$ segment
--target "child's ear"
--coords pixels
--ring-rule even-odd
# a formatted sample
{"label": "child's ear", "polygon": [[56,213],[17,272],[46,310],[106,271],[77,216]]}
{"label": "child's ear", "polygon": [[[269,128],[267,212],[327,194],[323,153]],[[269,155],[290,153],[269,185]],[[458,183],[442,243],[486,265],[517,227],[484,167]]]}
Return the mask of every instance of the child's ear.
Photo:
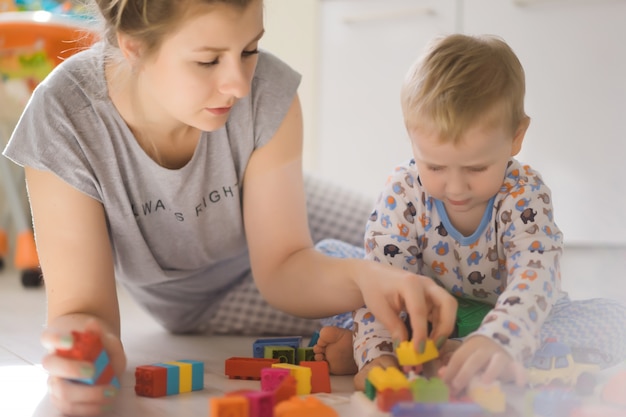
{"label": "child's ear", "polygon": [[520,123],[518,127],[515,132],[513,140],[513,144],[511,152],[511,156],[515,156],[521,151],[522,145],[525,135],[530,123],[530,117],[525,116]]}

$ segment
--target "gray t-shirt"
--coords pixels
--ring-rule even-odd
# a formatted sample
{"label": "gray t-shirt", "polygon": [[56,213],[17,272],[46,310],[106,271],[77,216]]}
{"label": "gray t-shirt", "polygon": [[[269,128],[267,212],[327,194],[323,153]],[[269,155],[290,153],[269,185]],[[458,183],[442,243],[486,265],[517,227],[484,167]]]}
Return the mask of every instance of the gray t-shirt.
{"label": "gray t-shirt", "polygon": [[174,170],[159,166],[141,148],[109,98],[104,75],[103,47],[99,43],[90,49],[75,55],[57,67],[36,89],[3,154],[20,165],[52,172],[72,186],[103,204],[114,254],[116,279],[165,327],[174,331],[194,330],[205,313],[224,291],[251,272],[242,216],[242,181],[247,164],[253,151],[267,143],[275,134],[295,96],[300,80],[300,75],[266,51],[260,53],[250,95],[236,103],[225,126],[217,131],[203,133],[192,158],[184,167]]}

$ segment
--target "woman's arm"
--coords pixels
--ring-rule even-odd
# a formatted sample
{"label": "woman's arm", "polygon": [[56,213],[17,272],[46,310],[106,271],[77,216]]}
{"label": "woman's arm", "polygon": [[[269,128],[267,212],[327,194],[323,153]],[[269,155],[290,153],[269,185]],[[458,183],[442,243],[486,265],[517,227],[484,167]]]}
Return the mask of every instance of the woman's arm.
{"label": "woman's arm", "polygon": [[272,305],[292,314],[307,317],[322,317],[356,309],[366,304],[397,340],[406,340],[407,333],[403,323],[398,316],[399,311],[406,311],[413,317],[425,317],[411,322],[416,340],[426,339],[426,317],[434,315],[441,324],[440,331],[453,330],[456,303],[450,295],[427,278],[375,262],[355,259],[338,259],[323,255],[314,249],[308,228],[302,172],[302,119],[299,101],[296,96],[281,126],[270,142],[256,151],[249,162],[244,180],[244,218],[253,272],[259,290]]}
{"label": "woman's arm", "polygon": [[72,415],[99,415],[113,399],[116,390],[110,386],[93,386],[71,383],[68,379],[93,377],[93,364],[63,358],[53,353],[56,349],[72,347],[71,331],[91,331],[100,335],[116,375],[121,375],[126,367],[126,359],[120,339],[120,317],[113,268],[112,252],[102,204],[70,186],[52,173],[25,168],[38,252],[47,294],[47,326],[42,335],[42,342],[51,352],[43,358],[43,365],[49,374],[50,394],[52,401],[61,412]]}

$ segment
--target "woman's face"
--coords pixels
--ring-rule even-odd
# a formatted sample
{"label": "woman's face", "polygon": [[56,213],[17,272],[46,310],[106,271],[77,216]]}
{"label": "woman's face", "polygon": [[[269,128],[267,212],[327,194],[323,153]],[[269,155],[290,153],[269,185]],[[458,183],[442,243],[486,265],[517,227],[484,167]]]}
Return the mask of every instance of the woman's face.
{"label": "woman's face", "polygon": [[232,106],[240,99],[249,94],[257,62],[258,43],[264,31],[262,0],[255,0],[243,9],[219,2],[206,6],[198,6],[177,31],[166,37],[159,50],[142,64],[139,76],[139,90],[143,96],[142,101],[152,114],[146,115],[150,119],[162,122],[168,119],[205,131],[211,131],[221,128],[226,123]]}

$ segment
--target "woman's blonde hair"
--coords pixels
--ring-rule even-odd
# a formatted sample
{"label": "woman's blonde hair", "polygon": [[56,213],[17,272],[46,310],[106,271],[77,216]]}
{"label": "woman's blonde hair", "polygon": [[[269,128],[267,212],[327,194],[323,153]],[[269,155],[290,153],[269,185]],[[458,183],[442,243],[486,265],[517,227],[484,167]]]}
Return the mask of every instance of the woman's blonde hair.
{"label": "woman's blonde hair", "polygon": [[510,123],[511,132],[515,132],[523,120],[527,117],[524,109],[525,77],[522,65],[513,51],[502,39],[492,35],[474,36],[455,34],[436,39],[417,62],[410,69],[403,84],[401,92],[401,104],[406,126],[409,131],[420,127],[433,128],[442,140],[458,143],[462,133],[496,105],[500,106],[503,123]]}
{"label": "woman's blonde hair", "polygon": [[212,5],[220,3],[244,8],[256,0],[94,0],[103,19],[102,37],[109,47],[118,48],[117,37],[118,33],[123,33],[136,39],[142,44],[144,55],[149,55],[155,52],[160,46],[165,35],[176,29],[193,6],[202,5]]}

